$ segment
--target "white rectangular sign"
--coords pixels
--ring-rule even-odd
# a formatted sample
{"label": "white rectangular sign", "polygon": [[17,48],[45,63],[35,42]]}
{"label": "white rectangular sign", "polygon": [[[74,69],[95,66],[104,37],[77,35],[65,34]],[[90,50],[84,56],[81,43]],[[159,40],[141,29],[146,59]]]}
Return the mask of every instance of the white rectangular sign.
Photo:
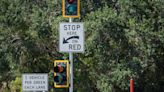
{"label": "white rectangular sign", "polygon": [[59,32],[60,30],[59,35],[59,51],[62,52],[84,52],[84,30],[83,23],[77,23],[75,22],[71,23],[67,22],[69,23],[60,23]]}
{"label": "white rectangular sign", "polygon": [[22,77],[22,87],[23,91],[48,91],[48,74],[42,73],[36,74],[38,73],[34,74],[36,73],[32,74],[34,73],[30,74],[23,74]]}

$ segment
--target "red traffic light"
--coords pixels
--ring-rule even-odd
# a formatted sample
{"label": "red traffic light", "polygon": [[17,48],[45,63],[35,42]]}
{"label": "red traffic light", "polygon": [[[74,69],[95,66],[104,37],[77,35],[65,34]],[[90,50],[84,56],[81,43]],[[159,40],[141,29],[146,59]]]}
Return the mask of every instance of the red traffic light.
{"label": "red traffic light", "polygon": [[76,0],[67,0],[69,4],[71,4]]}
{"label": "red traffic light", "polygon": [[60,73],[65,71],[65,68],[59,65],[58,64],[55,68],[54,66],[54,72],[60,72]]}

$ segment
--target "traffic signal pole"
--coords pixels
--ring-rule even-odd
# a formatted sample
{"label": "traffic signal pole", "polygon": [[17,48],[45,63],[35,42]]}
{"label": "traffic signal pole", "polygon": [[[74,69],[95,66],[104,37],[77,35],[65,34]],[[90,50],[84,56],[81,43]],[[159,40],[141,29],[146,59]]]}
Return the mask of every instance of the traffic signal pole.
{"label": "traffic signal pole", "polygon": [[[62,0],[62,14],[64,18],[69,18],[69,26],[73,26],[71,28],[75,27],[76,25],[76,30],[72,29],[70,29],[67,31],[66,32],[78,33],[76,34],[69,35],[68,33],[67,33],[64,38],[67,38],[67,40],[69,36],[70,37],[78,36],[78,39],[72,39],[77,42],[74,43],[70,42],[68,43],[67,41],[67,44],[62,41],[61,46],[60,44],[61,49],[63,45],[64,46],[66,47],[70,46],[68,50],[64,49],[62,49],[66,51],[64,52],[68,52],[69,54],[69,60],[70,72],[69,85],[70,83],[69,88],[69,92],[73,92],[73,52],[83,52],[84,47],[83,43],[80,42],[84,42],[83,39],[84,41],[83,33],[83,23],[71,23],[73,22],[73,18],[80,18],[80,0]],[[79,31],[77,30],[82,30],[82,31],[78,32],[75,31]],[[61,30],[61,32],[65,32],[66,31]],[[63,29],[64,25],[63,27],[60,29]],[[63,38],[64,37],[60,38],[63,39]],[[61,43],[61,40],[60,41]]]}
{"label": "traffic signal pole", "polygon": [[[69,56],[70,66],[70,83],[69,92],[73,92],[73,52],[69,52]],[[72,22],[72,18],[69,18],[69,22],[71,23]]]}

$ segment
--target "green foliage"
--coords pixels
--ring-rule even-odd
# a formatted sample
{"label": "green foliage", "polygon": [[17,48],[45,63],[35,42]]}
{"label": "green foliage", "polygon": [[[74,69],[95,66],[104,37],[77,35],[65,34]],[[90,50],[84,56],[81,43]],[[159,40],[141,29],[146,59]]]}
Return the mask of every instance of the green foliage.
{"label": "green foliage", "polygon": [[[81,0],[81,18],[73,21],[83,21],[85,25],[85,53],[81,54],[74,54],[74,88],[75,92],[125,92],[129,91],[129,81],[132,76],[135,82],[135,91],[140,92],[162,92],[164,89],[163,85],[164,83],[164,29],[164,8],[162,0]],[[53,90],[53,61],[56,59],[67,59],[69,54],[59,53],[58,50],[58,31],[59,23],[68,20],[61,17],[61,0],[1,0],[0,3],[0,71],[0,88],[2,88],[4,82],[11,85],[10,89],[6,90],[17,90],[21,91],[21,78],[19,77],[22,73],[39,72],[45,72],[49,73],[49,80],[50,90]],[[68,89],[56,89],[57,92],[62,92]]]}
{"label": "green foliage", "polygon": [[11,81],[11,85],[9,86],[11,86],[11,90],[14,92],[18,92],[16,91],[22,92],[22,80],[21,79],[23,78],[19,77],[15,77],[17,78],[15,80]]}

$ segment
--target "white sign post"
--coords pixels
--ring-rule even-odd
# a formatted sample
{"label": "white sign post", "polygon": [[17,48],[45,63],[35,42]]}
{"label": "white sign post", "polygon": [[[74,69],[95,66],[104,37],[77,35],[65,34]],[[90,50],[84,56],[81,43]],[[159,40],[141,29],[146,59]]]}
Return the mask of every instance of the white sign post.
{"label": "white sign post", "polygon": [[59,37],[59,51],[62,52],[84,52],[84,30],[83,23],[70,22],[68,23],[60,23],[59,32],[60,30]]}
{"label": "white sign post", "polygon": [[22,77],[22,86],[23,92],[26,91],[44,91],[42,92],[48,91],[48,74],[43,73],[39,74],[38,73],[36,74],[30,73],[32,74],[23,74]]}

